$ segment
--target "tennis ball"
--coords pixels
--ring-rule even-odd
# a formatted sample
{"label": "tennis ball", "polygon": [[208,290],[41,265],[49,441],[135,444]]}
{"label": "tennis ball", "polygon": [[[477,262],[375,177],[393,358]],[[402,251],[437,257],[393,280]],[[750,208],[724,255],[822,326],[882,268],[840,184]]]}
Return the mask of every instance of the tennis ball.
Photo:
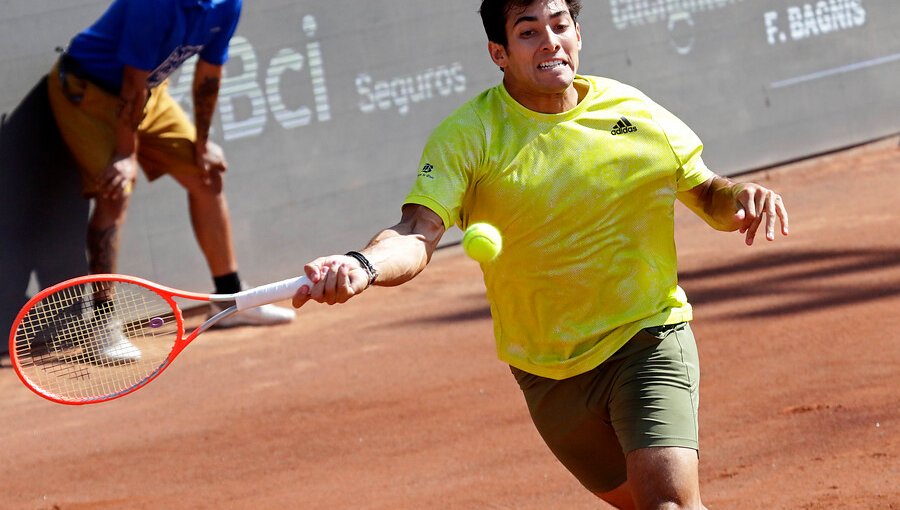
{"label": "tennis ball", "polygon": [[471,258],[479,262],[488,262],[494,259],[500,252],[502,248],[502,239],[499,231],[491,225],[486,223],[476,223],[469,226],[464,233],[463,242],[463,247],[466,254]]}

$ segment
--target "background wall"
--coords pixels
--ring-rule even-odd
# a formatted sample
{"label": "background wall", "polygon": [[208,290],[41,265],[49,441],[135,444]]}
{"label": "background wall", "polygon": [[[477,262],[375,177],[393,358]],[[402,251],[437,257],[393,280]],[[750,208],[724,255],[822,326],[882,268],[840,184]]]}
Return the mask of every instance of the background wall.
{"label": "background wall", "polygon": [[[399,218],[399,206],[415,175],[422,145],[435,124],[468,98],[499,82],[501,75],[488,58],[476,1],[419,0],[413,4],[398,0],[248,0],[226,70],[213,137],[225,147],[231,165],[226,182],[242,275],[253,284],[293,276],[311,256],[361,247],[377,229]],[[580,73],[606,75],[636,86],[686,121],[705,140],[705,161],[721,174],[732,174],[863,142],[900,131],[900,11],[895,0],[587,0],[580,20],[584,39]],[[93,21],[109,2],[94,0],[6,0],[0,22],[0,112],[4,112],[4,137],[8,151],[42,154],[48,141],[21,135],[37,131],[8,127],[56,58],[53,47],[65,45],[72,35]],[[185,194],[168,178],[150,185],[139,181],[125,232],[119,271],[194,290],[211,290],[207,269],[189,227]],[[28,292],[53,283],[68,271],[56,271],[43,277],[31,261],[40,253],[71,252],[72,236],[47,236],[31,229],[39,244],[21,240],[23,226],[31,225],[29,209],[8,204],[48,203],[46,191],[22,191],[5,181],[1,201],[6,203],[0,238],[4,255],[19,260],[15,271],[0,269],[11,294],[0,306],[16,310]],[[2,157],[2,175],[30,174],[47,160]],[[171,79],[171,91],[190,110],[189,89],[193,62]],[[77,211],[60,220],[80,240],[86,211]],[[83,261],[64,265],[72,275],[84,272]],[[48,120],[39,105],[28,118]],[[59,188],[61,179],[46,179],[46,188]]]}

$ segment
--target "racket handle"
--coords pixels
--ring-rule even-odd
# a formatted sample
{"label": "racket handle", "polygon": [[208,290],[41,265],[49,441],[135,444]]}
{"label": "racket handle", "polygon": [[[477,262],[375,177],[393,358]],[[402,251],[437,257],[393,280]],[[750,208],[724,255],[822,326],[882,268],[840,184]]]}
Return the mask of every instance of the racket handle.
{"label": "racket handle", "polygon": [[310,280],[305,276],[300,276],[246,290],[238,293],[234,295],[235,303],[239,311],[291,298],[301,286],[306,285],[312,286]]}

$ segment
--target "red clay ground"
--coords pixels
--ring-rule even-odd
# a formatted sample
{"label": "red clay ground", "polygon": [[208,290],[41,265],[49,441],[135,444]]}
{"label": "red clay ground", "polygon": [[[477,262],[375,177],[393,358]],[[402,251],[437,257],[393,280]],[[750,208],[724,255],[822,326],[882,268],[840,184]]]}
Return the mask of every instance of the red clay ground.
{"label": "red clay ground", "polygon": [[[206,332],[164,375],[143,390],[108,404],[72,408],[50,403],[25,390],[11,369],[0,370],[0,509],[259,509],[263,508],[358,509],[605,509],[578,485],[548,452],[531,426],[522,398],[506,367],[494,358],[489,314],[477,265],[453,247],[439,251],[429,269],[413,282],[397,289],[376,289],[344,307],[304,307],[299,323],[285,327]],[[762,181],[783,193],[791,213],[792,236],[747,248],[739,235],[713,232],[680,208],[678,233],[683,285],[695,307],[695,329],[702,359],[701,470],[703,497],[710,509],[900,509],[900,242],[897,238],[900,152],[896,138],[740,178]]]}

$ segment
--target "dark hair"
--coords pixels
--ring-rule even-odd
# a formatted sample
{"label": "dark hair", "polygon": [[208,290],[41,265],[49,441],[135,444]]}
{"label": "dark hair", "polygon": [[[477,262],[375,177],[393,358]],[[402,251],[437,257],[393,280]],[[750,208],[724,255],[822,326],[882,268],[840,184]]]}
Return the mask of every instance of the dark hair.
{"label": "dark hair", "polygon": [[[507,47],[508,42],[505,30],[507,14],[513,10],[519,8],[523,9],[528,7],[538,0],[482,0],[481,7],[479,11],[489,41],[497,43]],[[581,0],[565,0],[572,19],[576,22],[582,6]]]}

